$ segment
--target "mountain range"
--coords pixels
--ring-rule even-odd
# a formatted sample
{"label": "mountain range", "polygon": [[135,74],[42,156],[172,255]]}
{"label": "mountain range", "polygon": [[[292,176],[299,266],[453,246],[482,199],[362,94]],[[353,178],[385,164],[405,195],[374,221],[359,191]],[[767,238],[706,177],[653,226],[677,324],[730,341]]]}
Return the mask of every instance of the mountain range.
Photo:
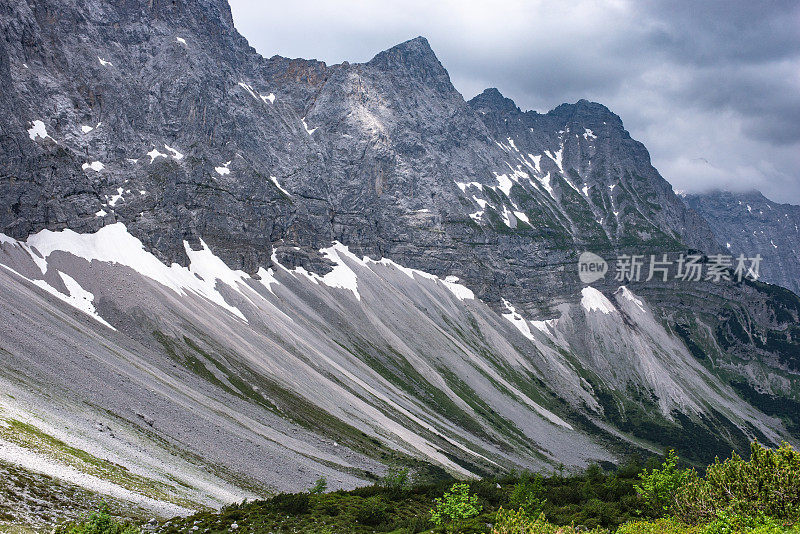
{"label": "mountain range", "polygon": [[725,191],[713,191],[702,194],[687,195],[683,198],[687,204],[708,221],[717,241],[726,247],[732,255],[744,254],[751,255],[758,253],[762,256],[761,280],[791,289],[796,294],[800,293],[800,255],[798,251],[800,240],[800,206],[775,203],[756,191],[741,193],[733,193]]}
{"label": "mountain range", "polygon": [[[797,292],[796,210],[747,196],[747,217],[725,193],[681,199],[652,165],[647,151],[605,106],[583,100],[542,113],[521,110],[494,88],[466,102],[424,37],[415,38],[376,55],[369,62],[332,65],[313,60],[262,57],[238,34],[224,0],[125,2],[48,0],[4,5],[0,11],[0,162],[0,461],[61,478],[166,515],[287,490],[300,491],[323,475],[334,489],[373,483],[390,466],[410,466],[415,477],[466,476],[621,461],[630,453],[656,453],[671,445],[695,462],[745,448],[752,438],[770,444],[800,439],[800,301]],[[591,285],[581,283],[577,259],[586,250],[608,260],[631,255],[713,255],[762,252],[767,283],[751,280],[616,279],[611,272]]]}

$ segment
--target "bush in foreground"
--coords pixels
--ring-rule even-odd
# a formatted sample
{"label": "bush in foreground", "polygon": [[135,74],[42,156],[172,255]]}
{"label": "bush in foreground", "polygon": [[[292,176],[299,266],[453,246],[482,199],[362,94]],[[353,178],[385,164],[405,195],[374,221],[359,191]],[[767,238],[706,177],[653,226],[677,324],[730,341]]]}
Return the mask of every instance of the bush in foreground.
{"label": "bush in foreground", "polygon": [[55,534],[140,534],[141,530],[136,526],[126,522],[121,522],[113,518],[110,514],[107,505],[103,504],[99,511],[92,513],[85,521],[68,523],[60,526],[55,529]]}
{"label": "bush in foreground", "polygon": [[[800,534],[800,529],[784,527],[777,522],[765,516],[756,518],[738,515],[722,514],[716,520],[704,525],[687,525],[673,517],[654,519],[656,520],[629,522],[616,529],[616,534]],[[543,514],[534,519],[521,510],[515,511],[500,511],[497,516],[497,523],[491,534],[573,534],[582,533],[609,534],[613,531],[598,529],[589,530],[579,527],[554,525],[546,521]]]}
{"label": "bush in foreground", "polygon": [[598,529],[588,530],[571,526],[560,526],[554,525],[546,521],[544,514],[540,514],[535,518],[527,514],[523,508],[516,510],[505,510],[501,508],[498,512],[495,525],[492,534],[576,534],[580,532],[587,534],[607,534],[608,530]]}
{"label": "bush in foreground", "polygon": [[442,497],[435,500],[435,506],[431,511],[431,521],[438,526],[446,526],[450,532],[459,532],[462,523],[468,519],[476,516],[481,512],[482,507],[478,502],[478,496],[474,494],[470,496],[470,489],[468,484],[464,483],[456,483]]}
{"label": "bush in foreground", "polygon": [[701,477],[693,470],[687,471],[687,478],[675,495],[671,511],[675,516],[688,523],[704,523],[717,520],[724,516],[736,516],[756,518],[769,517],[786,524],[793,524],[800,521],[800,454],[786,443],[774,450],[753,442],[750,459],[746,461],[734,452],[732,457],[721,462],[717,459],[707,470],[705,477]]}

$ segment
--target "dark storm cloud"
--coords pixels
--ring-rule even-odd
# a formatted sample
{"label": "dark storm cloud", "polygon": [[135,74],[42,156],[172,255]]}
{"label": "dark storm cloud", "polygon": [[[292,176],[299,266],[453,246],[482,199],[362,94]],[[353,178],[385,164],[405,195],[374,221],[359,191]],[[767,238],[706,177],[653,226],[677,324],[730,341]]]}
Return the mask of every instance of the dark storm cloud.
{"label": "dark storm cloud", "polygon": [[507,1],[501,2],[441,2],[303,1],[269,4],[254,0],[232,0],[234,17],[240,30],[263,55],[316,58],[329,62],[366,61],[377,52],[419,34],[427,37],[458,89],[468,98],[490,86],[497,87],[524,109],[548,110],[559,104],[586,98],[604,103],[623,118],[627,129],[650,148],[654,164],[677,189],[696,191],[714,187],[741,190],[757,187],[773,199],[800,203],[800,5],[796,1],[758,2],[585,0],[571,3]]}
{"label": "dark storm cloud", "polygon": [[776,2],[733,2],[676,0],[678,1],[644,2],[638,5],[637,14],[656,23],[659,30],[652,33],[652,45],[684,61],[700,65],[713,65],[726,62],[737,64],[766,62],[778,59],[796,58],[800,39],[798,28],[800,21],[800,11],[795,0]]}

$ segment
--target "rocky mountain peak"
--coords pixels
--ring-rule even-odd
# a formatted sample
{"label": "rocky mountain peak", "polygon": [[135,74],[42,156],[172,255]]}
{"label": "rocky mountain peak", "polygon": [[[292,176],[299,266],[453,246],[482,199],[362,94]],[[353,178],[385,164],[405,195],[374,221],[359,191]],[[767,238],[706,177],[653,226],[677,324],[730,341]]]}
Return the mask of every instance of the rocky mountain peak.
{"label": "rocky mountain peak", "polygon": [[389,71],[399,71],[428,81],[433,79],[451,86],[449,75],[435,54],[426,38],[420,36],[399,44],[379,53],[369,61],[366,65]]}
{"label": "rocky mountain peak", "polygon": [[583,123],[606,123],[617,127],[622,128],[623,124],[621,118],[602,104],[584,99],[580,99],[575,104],[561,104],[547,114],[558,118],[566,122]]}
{"label": "rocky mountain peak", "polygon": [[471,99],[468,103],[474,110],[485,113],[489,111],[500,112],[520,112],[520,110],[513,100],[506,97],[496,88],[487,88],[480,94]]}

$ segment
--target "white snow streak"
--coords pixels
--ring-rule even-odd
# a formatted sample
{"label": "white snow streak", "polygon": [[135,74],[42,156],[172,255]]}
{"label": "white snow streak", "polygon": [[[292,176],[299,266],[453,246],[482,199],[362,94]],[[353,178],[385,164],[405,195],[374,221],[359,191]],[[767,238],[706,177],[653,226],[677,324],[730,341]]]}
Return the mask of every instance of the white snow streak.
{"label": "white snow streak", "polygon": [[291,196],[291,195],[287,190],[282,187],[275,176],[270,176],[270,179],[277,188],[287,196]]}
{"label": "white snow streak", "polygon": [[549,150],[545,150],[545,154],[556,163],[561,173],[563,173],[563,160],[562,162],[563,154],[563,145],[559,150],[552,154]]}
{"label": "white snow streak", "polygon": [[305,117],[301,118],[301,121],[305,130],[309,135],[313,134],[316,130],[318,128],[309,129],[309,128],[305,120]]}

